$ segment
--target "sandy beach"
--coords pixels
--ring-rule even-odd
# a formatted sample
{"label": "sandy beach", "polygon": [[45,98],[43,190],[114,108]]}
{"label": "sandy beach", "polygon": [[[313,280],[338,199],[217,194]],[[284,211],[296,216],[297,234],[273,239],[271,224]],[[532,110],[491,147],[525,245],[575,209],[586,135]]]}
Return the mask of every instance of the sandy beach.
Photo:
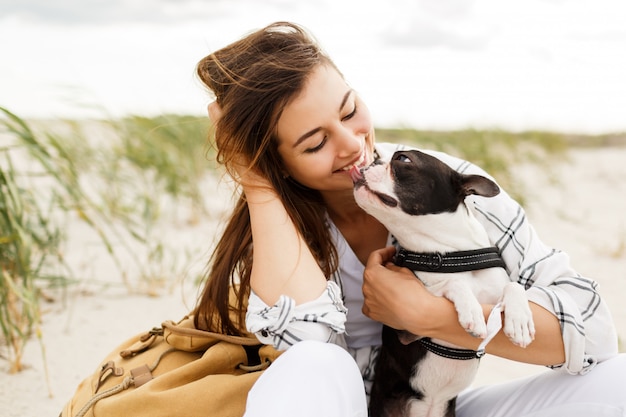
{"label": "sandy beach", "polygon": [[[0,361],[0,409],[3,417],[56,416],[74,391],[77,384],[99,366],[100,360],[120,342],[130,336],[159,325],[163,320],[180,318],[193,306],[197,291],[193,278],[203,267],[220,217],[224,211],[225,202],[216,204],[210,219],[194,225],[174,222],[162,232],[171,234],[177,247],[186,244],[194,247],[194,254],[181,274],[155,297],[130,293],[122,285],[80,285],[69,290],[65,297],[56,297],[55,302],[42,304],[43,313],[42,337],[47,367],[46,375],[41,345],[34,339],[27,346],[23,360],[27,368],[19,374],[9,376],[7,361]],[[626,290],[626,175],[626,148],[620,147],[577,148],[570,151],[567,157],[557,161],[546,161],[550,166],[549,175],[533,166],[519,166],[515,174],[525,186],[527,215],[545,242],[570,254],[574,266],[581,274],[595,279],[613,314],[622,347],[626,337],[626,304],[622,301]],[[493,383],[524,375],[548,371],[543,367],[514,363],[487,355],[483,360],[475,385]],[[95,255],[85,256],[80,243],[75,243],[76,257],[88,259],[95,281],[106,279],[115,283],[115,270],[98,265]]]}

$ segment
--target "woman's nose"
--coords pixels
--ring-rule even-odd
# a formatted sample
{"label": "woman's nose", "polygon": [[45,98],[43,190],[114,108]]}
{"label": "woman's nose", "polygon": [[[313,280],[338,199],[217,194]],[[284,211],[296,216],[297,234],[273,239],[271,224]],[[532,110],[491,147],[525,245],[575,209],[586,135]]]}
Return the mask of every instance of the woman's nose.
{"label": "woman's nose", "polygon": [[338,138],[339,139],[340,153],[343,155],[352,155],[361,151],[362,147],[363,138],[352,130],[344,128],[342,129]]}

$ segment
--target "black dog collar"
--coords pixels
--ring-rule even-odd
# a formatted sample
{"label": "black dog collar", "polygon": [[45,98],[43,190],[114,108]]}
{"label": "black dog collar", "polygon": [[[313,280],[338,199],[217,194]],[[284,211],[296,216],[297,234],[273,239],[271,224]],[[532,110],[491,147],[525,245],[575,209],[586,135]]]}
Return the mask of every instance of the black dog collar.
{"label": "black dog collar", "polygon": [[476,351],[469,349],[463,349],[453,348],[441,345],[434,342],[429,338],[422,338],[417,341],[421,343],[424,348],[433,353],[440,356],[451,359],[462,360],[478,359],[485,355],[485,351],[483,350]]}
{"label": "black dog collar", "polygon": [[[408,268],[415,271],[450,273],[470,271],[496,267],[506,267],[496,247],[482,248],[484,249],[451,252],[443,254],[439,253],[419,253],[408,251],[402,247],[396,252],[394,263],[399,266]],[[418,340],[424,348],[433,353],[450,359],[465,360],[480,358],[485,354],[484,348],[477,350],[452,348],[435,343],[429,338],[422,338]]]}
{"label": "black dog collar", "polygon": [[444,253],[419,253],[409,251],[400,247],[395,256],[394,263],[399,266],[408,268],[414,271],[434,272],[443,273],[452,273],[479,270],[494,267],[506,267],[496,246],[482,249],[463,251],[459,251]]}

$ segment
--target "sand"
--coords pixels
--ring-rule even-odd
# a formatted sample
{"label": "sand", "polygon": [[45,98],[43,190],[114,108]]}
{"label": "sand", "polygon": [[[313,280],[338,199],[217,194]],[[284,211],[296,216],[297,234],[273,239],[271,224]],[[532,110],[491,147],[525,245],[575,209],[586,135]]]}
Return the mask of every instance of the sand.
{"label": "sand", "polygon": [[[116,270],[97,264],[101,260],[77,240],[76,252],[93,271],[94,281],[74,289],[64,297],[44,306],[42,330],[49,381],[48,385],[40,344],[35,340],[28,343],[23,360],[27,368],[19,374],[9,376],[7,362],[0,360],[0,414],[5,417],[57,416],[79,382],[97,368],[101,359],[120,342],[130,336],[158,325],[164,320],[181,318],[194,303],[197,290],[192,279],[203,267],[219,217],[225,209],[219,203],[208,221],[193,225],[176,222],[164,228],[163,233],[171,233],[178,249],[186,244],[194,248],[193,255],[187,259],[188,265],[179,272],[174,285],[158,291],[158,296],[131,294],[121,285],[101,285],[102,276],[114,283]],[[570,254],[574,266],[580,273],[595,279],[614,316],[620,339],[626,341],[626,304],[623,299],[626,288],[626,175],[626,148],[609,147],[589,149],[574,149],[562,161],[549,161],[551,175],[530,166],[519,167],[516,174],[526,186],[526,208],[531,221],[545,242]],[[487,355],[483,360],[475,385],[494,383],[516,377],[546,371],[543,367],[516,363]]]}

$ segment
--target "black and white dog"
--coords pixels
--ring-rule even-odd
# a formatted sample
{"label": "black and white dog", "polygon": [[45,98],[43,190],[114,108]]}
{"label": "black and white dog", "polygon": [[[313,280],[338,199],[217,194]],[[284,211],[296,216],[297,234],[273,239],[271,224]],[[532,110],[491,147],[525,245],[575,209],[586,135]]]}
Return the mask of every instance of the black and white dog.
{"label": "black and white dog", "polygon": [[[523,286],[509,280],[497,249],[490,243],[486,231],[473,215],[473,207],[465,203],[466,197],[472,194],[491,198],[500,192],[499,186],[484,176],[460,174],[432,155],[413,150],[396,152],[389,162],[377,163],[362,169],[353,168],[351,172],[355,185],[354,193],[357,203],[367,212],[382,222],[397,240],[400,247],[396,254],[395,263],[413,270],[429,291],[452,301],[457,311],[460,324],[471,334],[484,339],[488,334],[481,303],[500,304],[505,312],[504,333],[517,345],[526,347],[534,338],[534,325]],[[457,394],[472,383],[478,368],[479,359],[483,352],[461,349],[444,341],[418,337],[406,332],[398,332],[385,326],[383,332],[383,343],[375,372],[375,379],[370,398],[370,415],[374,417],[383,416],[426,416],[433,417],[454,416]]]}

